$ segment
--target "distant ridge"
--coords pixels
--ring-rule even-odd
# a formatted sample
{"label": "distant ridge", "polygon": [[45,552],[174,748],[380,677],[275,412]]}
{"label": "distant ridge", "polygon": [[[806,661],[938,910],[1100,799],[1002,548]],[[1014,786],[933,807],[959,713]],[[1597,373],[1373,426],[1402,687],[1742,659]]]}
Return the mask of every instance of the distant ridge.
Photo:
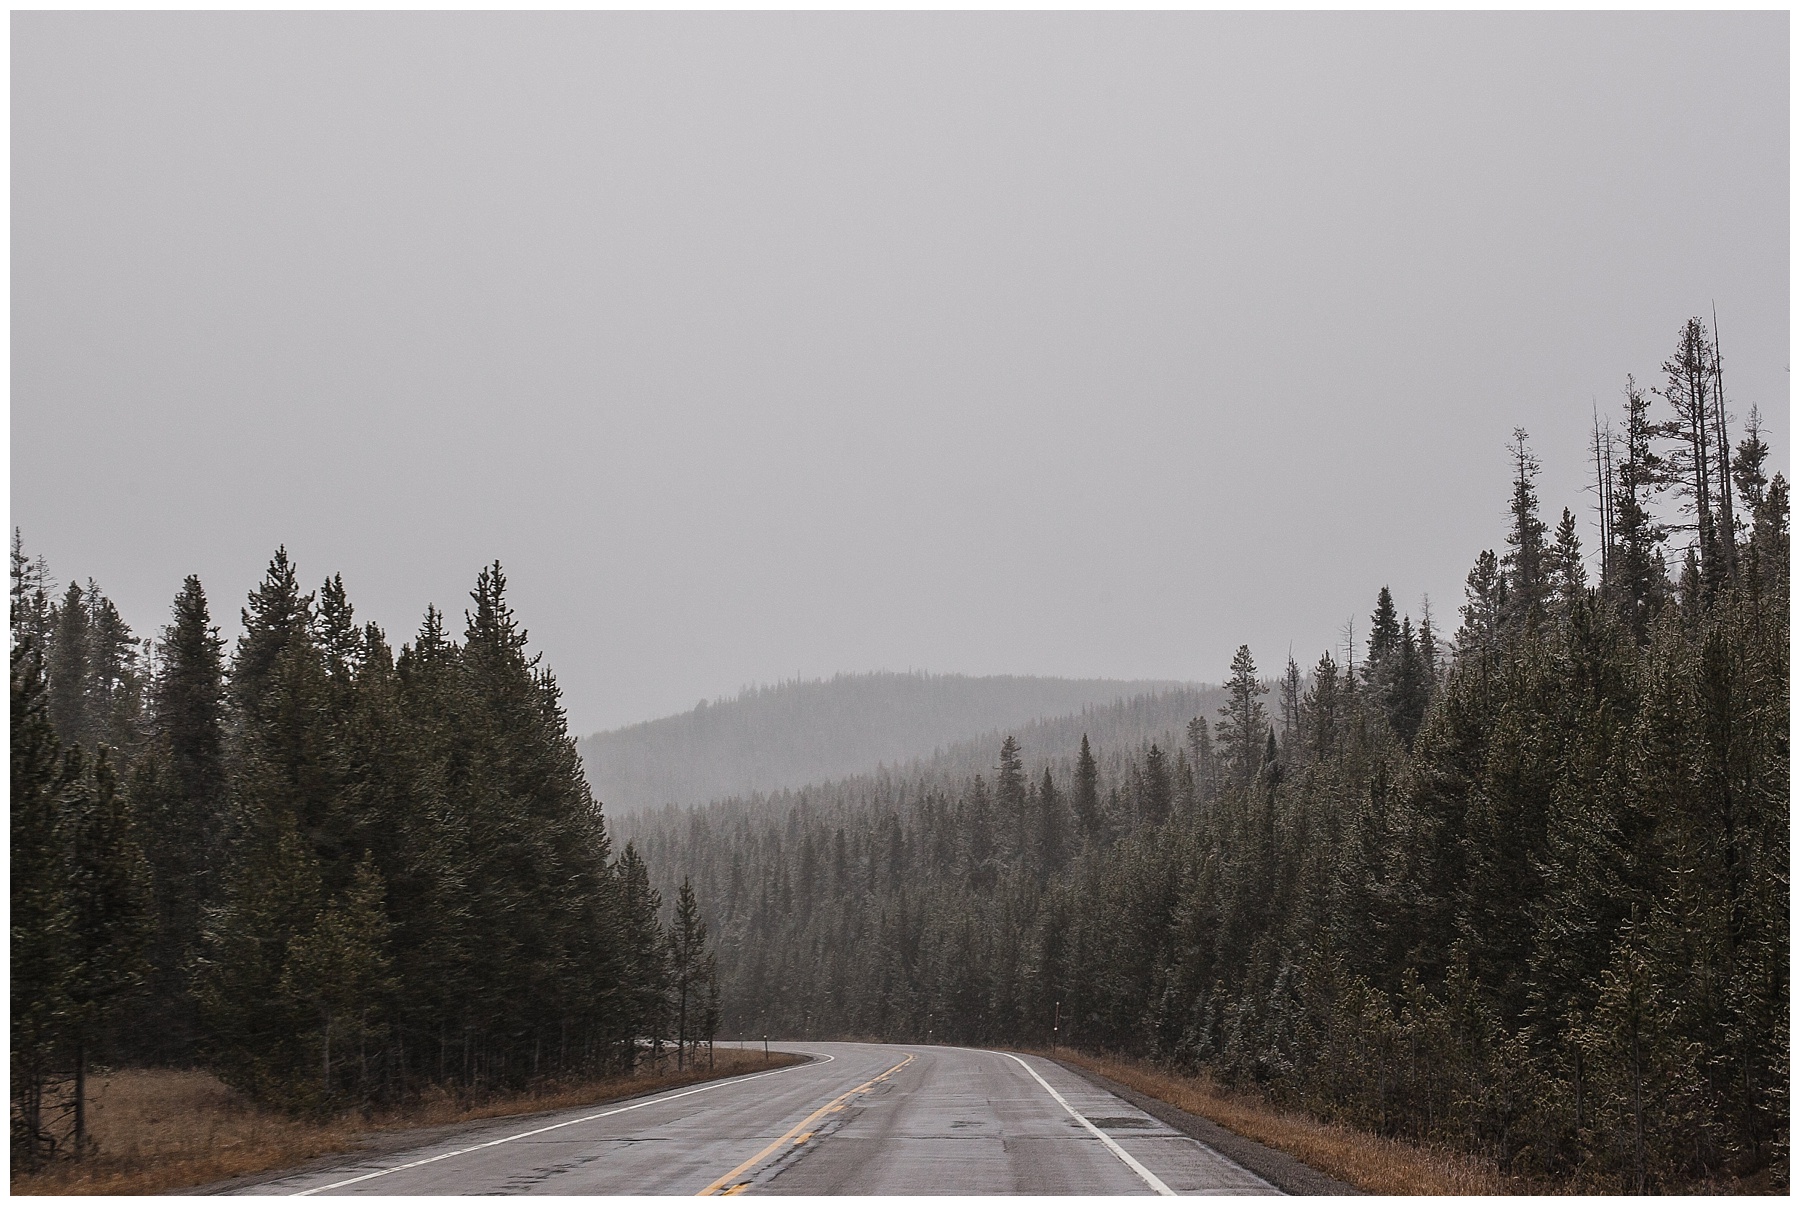
{"label": "distant ridge", "polygon": [[876,672],[748,689],[732,700],[701,704],[691,711],[590,736],[578,742],[591,786],[610,814],[622,815],[668,804],[702,804],[715,799],[778,791],[867,771],[882,763],[890,766],[929,761],[960,745],[970,750],[985,735],[1145,697],[1207,689],[1200,685],[1168,680],[1126,680]]}
{"label": "distant ridge", "polygon": [[992,784],[1003,739],[1010,735],[1018,741],[1028,780],[1035,783],[1046,766],[1063,790],[1071,790],[1081,737],[1087,735],[1098,766],[1102,791],[1124,784],[1152,742],[1184,759],[1189,720],[1203,716],[1213,725],[1228,693],[1220,686],[1175,688],[1083,708],[1077,713],[1008,726],[954,744],[925,759],[879,764],[853,774],[775,790],[736,795],[693,806],[671,804],[621,813],[613,832],[617,845],[634,840],[658,884],[678,883],[683,871],[670,852],[691,837],[692,826],[778,823],[789,816],[848,815],[858,809],[891,810],[903,816],[926,792],[936,791],[952,798],[967,791],[971,777],[982,774]]}

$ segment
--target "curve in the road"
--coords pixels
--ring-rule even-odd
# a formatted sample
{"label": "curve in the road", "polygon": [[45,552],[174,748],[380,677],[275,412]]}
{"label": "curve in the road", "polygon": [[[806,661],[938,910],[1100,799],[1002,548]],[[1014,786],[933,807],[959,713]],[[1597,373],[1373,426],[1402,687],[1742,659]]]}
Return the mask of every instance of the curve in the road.
{"label": "curve in the road", "polygon": [[564,1195],[755,1193],[819,1195],[1018,1194],[1092,1195],[1280,1192],[1267,1180],[1056,1062],[1029,1055],[913,1044],[805,1043],[781,1049],[814,1056],[813,1062],[721,1080],[610,1106],[489,1124],[427,1139],[407,1155],[343,1157],[244,1186],[235,1192],[310,1194],[387,1194],[546,1193]]}
{"label": "curve in the road", "polygon": [[703,1189],[695,1196],[710,1196],[723,1190],[727,1192],[747,1186],[748,1182],[738,1183],[737,1178],[792,1142],[794,1146],[802,1146],[811,1136],[812,1132],[804,1129],[811,1126],[826,1114],[839,1110],[855,1097],[886,1081],[895,1072],[903,1068],[917,1057],[909,1053],[903,1060],[877,1075],[832,1099],[808,1115],[761,1151]]}

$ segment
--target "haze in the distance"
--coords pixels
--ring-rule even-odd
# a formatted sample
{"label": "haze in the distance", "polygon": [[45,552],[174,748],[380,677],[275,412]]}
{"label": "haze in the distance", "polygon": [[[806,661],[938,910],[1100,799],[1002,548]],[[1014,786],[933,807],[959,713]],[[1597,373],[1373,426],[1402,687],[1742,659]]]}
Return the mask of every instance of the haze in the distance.
{"label": "haze in the distance", "polygon": [[226,632],[276,544],[286,543],[309,584],[340,570],[360,613],[406,639],[429,601],[458,615],[480,564],[503,561],[517,608],[563,685],[576,733],[658,716],[754,683],[872,668],[1218,681],[1242,641],[1272,673],[1292,646],[1306,665],[1388,584],[1409,612],[1428,591],[1448,631],[1474,554],[1503,540],[1507,433],[1526,426],[1542,459],[1546,518],[1582,503],[1589,407],[1615,408],[1627,371],[1652,384],[1683,320],[1717,309],[1734,413],[1760,405],[1776,468],[1788,472],[1788,14],[38,14],[13,15],[12,520],[60,578],[94,576],[142,635],[161,625],[184,574],[200,573]]}

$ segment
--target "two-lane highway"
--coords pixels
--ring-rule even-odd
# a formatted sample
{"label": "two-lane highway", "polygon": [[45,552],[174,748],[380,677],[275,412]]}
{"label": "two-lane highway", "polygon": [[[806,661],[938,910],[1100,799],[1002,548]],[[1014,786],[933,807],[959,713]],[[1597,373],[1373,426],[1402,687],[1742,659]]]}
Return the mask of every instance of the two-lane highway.
{"label": "two-lane highway", "polygon": [[267,1180],[239,1191],[266,1194],[458,1194],[462,1193],[659,1194],[1092,1194],[1273,1193],[1273,1187],[1244,1168],[1049,1061],[1005,1053],[948,1047],[849,1043],[778,1044],[778,1049],[812,1054],[816,1061],[611,1105],[498,1122],[407,1152]]}

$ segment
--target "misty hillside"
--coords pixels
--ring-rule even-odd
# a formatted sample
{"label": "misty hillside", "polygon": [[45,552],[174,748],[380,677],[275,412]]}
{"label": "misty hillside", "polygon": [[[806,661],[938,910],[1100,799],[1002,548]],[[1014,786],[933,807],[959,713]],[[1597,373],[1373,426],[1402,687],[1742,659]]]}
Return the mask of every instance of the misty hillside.
{"label": "misty hillside", "polygon": [[790,815],[845,817],[872,809],[904,816],[932,791],[954,797],[966,790],[975,774],[994,782],[1003,740],[1014,737],[1027,775],[1034,784],[1047,765],[1058,783],[1071,784],[1082,737],[1089,739],[1104,788],[1128,783],[1133,765],[1151,743],[1184,758],[1188,722],[1197,715],[1214,721],[1227,693],[1223,687],[1174,688],[1082,708],[1080,712],[997,729],[938,750],[931,757],[864,768],[860,773],[806,782],[803,786],[733,795],[695,806],[668,805],[630,812],[613,827],[615,843],[635,842],[658,884],[674,884],[693,871],[675,851],[701,826],[779,823]]}
{"label": "misty hillside", "polygon": [[[669,803],[689,804],[801,786],[889,765],[925,761],[967,742],[973,750],[998,743],[977,739],[1005,728],[1025,739],[1025,729],[1033,720],[1078,714],[1085,708],[1108,709],[1118,701],[1163,695],[1171,691],[1192,695],[1192,685],[1167,681],[1079,680],[1042,677],[880,673],[839,675],[827,681],[794,682],[748,690],[731,701],[699,705],[692,711],[582,738],[579,747],[594,794],[614,816]],[[1131,718],[1120,712],[1118,723],[1131,726]]]}
{"label": "misty hillside", "polygon": [[1226,698],[1225,688],[1204,686],[1168,689],[1083,707],[1079,712],[1034,720],[1023,725],[1005,726],[956,743],[928,757],[898,768],[929,783],[960,787],[964,780],[978,773],[992,777],[1004,737],[1011,736],[1018,742],[1025,764],[1034,772],[1048,763],[1060,779],[1071,775],[1082,737],[1087,736],[1103,771],[1123,775],[1129,757],[1153,741],[1166,751],[1178,751],[1186,741],[1187,722],[1199,715],[1213,722]]}

